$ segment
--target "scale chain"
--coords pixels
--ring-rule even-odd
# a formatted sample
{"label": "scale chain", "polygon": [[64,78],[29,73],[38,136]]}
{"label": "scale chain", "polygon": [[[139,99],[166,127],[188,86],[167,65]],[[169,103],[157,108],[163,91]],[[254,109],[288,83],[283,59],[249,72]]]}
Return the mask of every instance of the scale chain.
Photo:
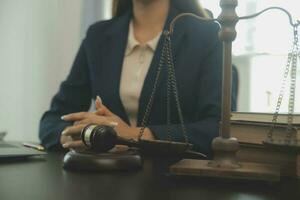
{"label": "scale chain", "polygon": [[276,106],[276,108],[275,112],[273,116],[272,122],[272,126],[268,134],[268,140],[272,141],[273,136],[273,132],[276,126],[277,121],[279,113],[279,112],[283,98],[285,91],[287,79],[289,73],[292,57],[292,53],[289,53],[288,55],[287,64],[285,70],[283,79],[282,84],[278,98]]}
{"label": "scale chain", "polygon": [[293,43],[292,50],[288,55],[287,64],[285,70],[281,88],[277,102],[276,107],[275,113],[274,113],[272,121],[272,126],[268,134],[268,139],[269,141],[273,141],[273,132],[276,126],[280,109],[285,91],[288,75],[290,71],[290,67],[291,69],[291,76],[289,100],[288,111],[287,125],[287,129],[286,142],[289,143],[291,142],[293,130],[293,124],[292,126],[293,120],[294,107],[295,95],[296,84],[297,62],[297,54],[300,55],[299,49],[298,36],[298,25],[294,27],[294,39]]}
{"label": "scale chain", "polygon": [[[163,67],[164,59],[164,57],[163,54],[159,62],[157,73],[156,75],[154,84],[153,89],[146,107],[145,113],[142,120],[141,124],[141,128],[139,134],[138,140],[141,140],[142,137],[145,129],[148,122],[149,116],[153,105],[154,97],[156,93],[157,88],[159,79],[160,77],[161,71]],[[165,41],[162,50],[162,52],[165,52],[166,48],[166,43]]]}
{"label": "scale chain", "polygon": [[180,123],[182,131],[183,136],[186,143],[188,143],[188,139],[185,125],[184,124],[183,116],[181,108],[181,105],[179,97],[179,93],[178,93],[176,77],[175,72],[175,66],[173,60],[172,49],[172,45],[170,36],[169,34],[168,45],[168,64],[170,69],[171,79],[171,83],[173,94],[175,98],[176,106]]}
{"label": "scale chain", "polygon": [[290,95],[288,109],[289,110],[288,117],[287,138],[286,139],[288,143],[290,143],[292,138],[293,126],[293,117],[294,109],[295,95],[296,87],[297,69],[297,55],[299,51],[298,35],[298,31],[296,25],[294,28],[294,35],[295,39],[294,43],[295,47],[295,51],[293,54],[292,64],[291,75],[290,91]]}
{"label": "scale chain", "polygon": [[146,107],[145,113],[142,121],[138,139],[141,140],[145,129],[148,122],[149,117],[153,104],[155,94],[158,86],[158,82],[160,77],[163,66],[166,65],[167,75],[167,98],[166,96],[167,102],[167,140],[171,141],[172,137],[171,136],[171,92],[172,90],[175,100],[176,106],[181,127],[183,136],[186,144],[188,143],[188,139],[186,130],[183,119],[183,116],[180,104],[179,96],[177,88],[177,84],[176,80],[174,63],[173,61],[172,48],[170,32],[168,31],[164,31],[165,38],[163,44],[162,52],[154,84],[153,89]]}
{"label": "scale chain", "polygon": [[[169,60],[168,49],[166,52],[167,68],[166,66],[167,74],[167,138],[170,142],[171,140],[171,109],[170,95],[171,91],[171,75],[170,70]],[[169,43],[170,39],[167,35],[167,40]]]}

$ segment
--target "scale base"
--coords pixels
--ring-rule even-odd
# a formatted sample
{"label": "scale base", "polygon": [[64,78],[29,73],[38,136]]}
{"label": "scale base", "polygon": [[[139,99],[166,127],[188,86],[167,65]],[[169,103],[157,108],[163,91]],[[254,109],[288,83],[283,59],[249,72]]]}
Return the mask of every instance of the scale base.
{"label": "scale base", "polygon": [[240,180],[252,180],[272,182],[276,182],[280,181],[280,171],[279,167],[276,167],[272,165],[261,164],[255,163],[239,163],[240,167],[234,168],[212,167],[210,163],[214,161],[203,160],[185,159],[170,167],[170,174],[178,176],[187,176],[204,177],[233,179]]}
{"label": "scale base", "polygon": [[196,176],[208,177],[217,178],[222,178],[242,180],[255,180],[272,182],[276,182],[280,181],[280,168],[276,166],[264,164],[242,162],[238,162],[236,155],[239,149],[239,144],[236,138],[226,138],[218,137],[213,140],[212,144],[212,148],[214,152],[214,160],[207,160],[185,159],[170,167],[170,175]]}
{"label": "scale base", "polygon": [[133,149],[118,151],[114,150],[107,153],[100,153],[98,154],[90,152],[79,152],[71,151],[66,154],[63,160],[63,168],[67,170],[93,171],[132,171],[140,169],[142,166],[142,159],[138,151]]}

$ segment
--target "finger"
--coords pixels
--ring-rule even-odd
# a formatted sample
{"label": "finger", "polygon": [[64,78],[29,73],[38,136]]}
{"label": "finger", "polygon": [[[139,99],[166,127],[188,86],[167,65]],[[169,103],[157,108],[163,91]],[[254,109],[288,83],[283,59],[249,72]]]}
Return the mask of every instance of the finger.
{"label": "finger", "polygon": [[110,127],[114,128],[118,126],[118,123],[113,121],[112,121],[110,122],[109,122],[107,126],[112,126]]}
{"label": "finger", "polygon": [[62,135],[67,136],[73,136],[80,135],[81,131],[86,125],[87,124],[78,124],[80,125],[71,126],[66,128],[62,133]]}
{"label": "finger", "polygon": [[63,148],[70,149],[81,149],[85,148],[85,146],[82,141],[71,141],[73,142],[68,142],[64,144],[63,143]]}
{"label": "finger", "polygon": [[61,119],[65,121],[77,121],[82,120],[82,119],[87,117],[90,113],[86,112],[80,112],[76,113],[72,113],[67,115],[62,116]]}
{"label": "finger", "polygon": [[78,121],[75,121],[73,124],[73,126],[79,125],[82,120]]}
{"label": "finger", "polygon": [[113,114],[106,106],[102,104],[100,109],[95,112],[95,114],[107,116],[114,116],[114,112]]}
{"label": "finger", "polygon": [[72,137],[63,135],[61,135],[60,142],[62,145],[65,143],[72,141]]}
{"label": "finger", "polygon": [[114,128],[119,125],[118,124],[118,123],[114,121],[109,120],[107,117],[99,116],[96,117],[98,118],[90,118],[79,121],[75,121],[77,122],[73,124],[77,126],[80,125],[84,124],[86,125],[91,124],[100,125],[104,125],[109,126],[113,128]]}
{"label": "finger", "polygon": [[93,118],[84,118],[86,119],[79,120],[74,122],[73,125],[74,126],[75,126],[83,124],[92,124],[93,122]]}
{"label": "finger", "polygon": [[76,121],[74,124],[74,126],[85,124],[92,124],[93,122],[93,120],[89,118],[85,119],[79,121]]}
{"label": "finger", "polygon": [[95,103],[96,107],[96,111],[97,110],[101,109],[102,105],[102,100],[99,95],[98,97],[97,95]]}
{"label": "finger", "polygon": [[[100,116],[105,116],[106,115],[106,111],[104,109],[100,108],[101,109],[98,109],[93,113]],[[103,105],[102,104],[102,106],[103,106]]]}
{"label": "finger", "polygon": [[81,140],[81,135],[74,135],[76,136],[73,135],[69,137],[73,138],[72,139],[72,141],[76,141]]}

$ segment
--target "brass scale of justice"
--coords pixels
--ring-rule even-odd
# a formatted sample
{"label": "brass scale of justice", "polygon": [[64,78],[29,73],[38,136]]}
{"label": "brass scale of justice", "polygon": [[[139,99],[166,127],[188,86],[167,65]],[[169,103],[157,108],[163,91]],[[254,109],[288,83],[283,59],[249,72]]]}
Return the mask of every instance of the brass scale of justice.
{"label": "brass scale of justice", "polygon": [[[214,152],[214,160],[208,160],[184,159],[178,163],[170,167],[170,173],[177,176],[200,176],[218,178],[240,179],[270,181],[280,181],[280,171],[278,167],[274,166],[256,163],[242,163],[237,161],[236,154],[239,149],[239,144],[237,139],[230,137],[231,96],[232,50],[232,43],[235,39],[237,34],[235,28],[237,21],[254,18],[270,10],[278,10],[283,12],[288,16],[290,25],[293,27],[294,35],[292,49],[289,53],[284,73],[283,81],[269,133],[263,144],[270,148],[296,153],[300,153],[300,143],[295,136],[295,130],[292,125],[293,121],[296,83],[297,64],[297,60],[300,56],[298,36],[298,28],[300,24],[299,19],[294,24],[291,14],[286,10],[280,7],[270,7],[252,15],[242,17],[238,17],[235,10],[238,4],[238,0],[220,0],[221,14],[217,19],[209,19],[201,17],[191,13],[183,13],[175,17],[171,22],[169,29],[163,32],[164,37],[163,47],[153,87],[143,118],[138,141],[124,141],[128,146],[137,147],[147,152],[153,152],[159,155],[163,154],[168,155],[188,155],[196,157],[206,157],[203,154],[192,151],[192,144],[189,144],[188,137],[184,123],[178,91],[172,52],[172,44],[171,37],[174,32],[175,23],[181,18],[186,17],[194,17],[206,23],[218,22],[221,26],[219,33],[219,38],[223,43],[223,73],[222,96],[222,115],[220,131],[220,136],[214,139],[212,144],[212,148]],[[166,102],[167,106],[167,141],[158,140],[150,141],[141,139],[148,122],[156,92],[158,87],[158,83],[164,67],[167,72],[167,98]],[[272,133],[276,126],[277,120],[284,94],[287,80],[290,73],[290,89],[288,111],[288,116],[285,140],[274,140]],[[186,142],[176,142],[172,141],[171,126],[171,115],[170,110],[172,93],[174,98],[181,127],[183,137]],[[65,156],[64,161],[65,168],[77,163],[76,158],[82,159],[82,155],[71,152]]]}

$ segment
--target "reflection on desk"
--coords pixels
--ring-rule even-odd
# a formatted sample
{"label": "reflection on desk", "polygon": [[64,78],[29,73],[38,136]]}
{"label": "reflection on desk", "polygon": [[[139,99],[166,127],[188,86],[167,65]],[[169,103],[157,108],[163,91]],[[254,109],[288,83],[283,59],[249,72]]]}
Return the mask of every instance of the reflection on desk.
{"label": "reflection on desk", "polygon": [[75,200],[93,199],[114,200],[171,200],[188,199],[186,200],[200,199],[227,200],[231,199],[238,200],[271,200],[277,199],[296,200],[300,200],[300,180],[284,180],[277,185],[269,185],[265,183],[249,182],[233,182],[208,179],[183,178],[181,177],[175,178],[167,175],[168,165],[175,161],[163,159],[145,159],[144,166],[142,170],[136,172],[124,173],[119,172],[101,173],[75,172],[62,170],[62,160],[64,155],[61,153],[50,153],[43,158],[33,158],[29,160],[21,162],[0,163],[0,200],[17,200],[21,199],[42,200],[46,199],[66,200],[70,199]]}

